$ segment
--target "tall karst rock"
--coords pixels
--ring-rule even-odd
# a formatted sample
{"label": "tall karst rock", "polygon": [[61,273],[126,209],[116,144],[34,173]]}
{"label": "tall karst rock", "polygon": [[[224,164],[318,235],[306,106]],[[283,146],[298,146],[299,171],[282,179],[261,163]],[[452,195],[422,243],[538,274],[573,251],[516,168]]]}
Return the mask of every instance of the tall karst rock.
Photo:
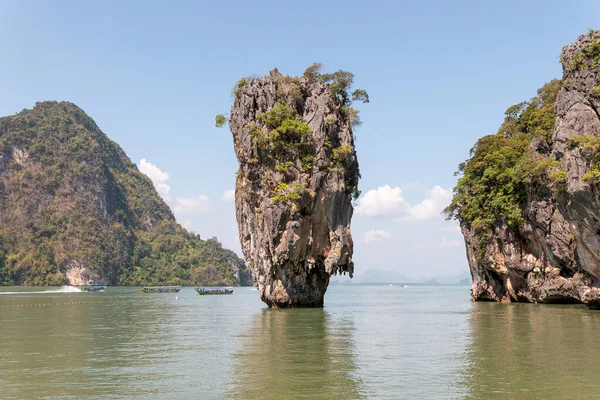
{"label": "tall karst rock", "polygon": [[490,135],[479,140],[467,161],[459,168],[463,174],[455,190],[455,197],[447,211],[458,219],[466,241],[467,253],[473,279],[472,296],[474,300],[542,302],[581,302],[597,308],[600,303],[600,32],[591,31],[562,49],[563,79],[547,83],[531,101],[515,105],[507,110],[505,121],[497,135]]}
{"label": "tall karst rock", "polygon": [[239,164],[236,182],[236,214],[242,248],[263,301],[272,307],[321,307],[331,274],[353,274],[353,244],[350,227],[353,210],[352,201],[358,194],[359,169],[355,151],[352,127],[358,123],[357,111],[350,106],[353,99],[368,102],[368,95],[362,90],[348,92],[354,75],[343,71],[330,74],[319,74],[319,65],[314,65],[300,78],[285,76],[275,70],[265,77],[240,80],[234,89],[235,100],[232,106],[229,123]]}
{"label": "tall karst rock", "polygon": [[65,102],[41,102],[33,108],[8,117],[0,118],[0,285],[118,284],[128,285],[165,283],[174,284],[244,284],[248,279],[244,261],[222,246],[216,239],[202,240],[177,224],[171,211],[158,194],[149,179],[139,171],[119,146],[108,138],[85,112],[73,104]]}

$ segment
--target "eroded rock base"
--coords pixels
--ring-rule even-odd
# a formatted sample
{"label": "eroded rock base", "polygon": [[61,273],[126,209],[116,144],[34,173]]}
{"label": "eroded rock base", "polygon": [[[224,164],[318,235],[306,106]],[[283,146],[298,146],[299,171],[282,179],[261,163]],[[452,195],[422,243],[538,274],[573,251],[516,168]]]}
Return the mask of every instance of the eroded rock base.
{"label": "eroded rock base", "polygon": [[261,295],[261,299],[270,307],[275,308],[312,308],[323,307],[324,303],[324,296],[328,286],[330,278],[328,274],[323,271],[318,271],[314,269],[306,275],[302,274],[291,276],[285,276],[287,269],[280,269],[272,284],[268,285],[261,285],[259,282],[259,290]]}

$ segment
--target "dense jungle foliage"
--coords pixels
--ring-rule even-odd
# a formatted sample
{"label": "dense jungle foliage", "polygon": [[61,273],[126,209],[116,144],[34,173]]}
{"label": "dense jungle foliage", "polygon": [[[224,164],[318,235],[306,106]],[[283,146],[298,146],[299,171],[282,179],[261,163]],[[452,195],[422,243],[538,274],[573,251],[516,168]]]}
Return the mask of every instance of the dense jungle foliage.
{"label": "dense jungle foliage", "polygon": [[249,284],[249,277],[244,261],[233,252],[223,248],[215,238],[203,240],[197,235],[188,232],[177,223],[170,209],[159,196],[150,180],[137,169],[119,146],[102,133],[91,118],[75,105],[65,102],[43,102],[16,115],[0,119],[0,285],[59,285],[67,283],[68,270],[84,268],[96,275],[100,281],[122,285],[172,284],[189,285],[220,285]]}
{"label": "dense jungle foliage", "polygon": [[537,96],[529,100],[509,107],[505,113],[505,118],[497,133],[480,138],[471,150],[469,159],[459,165],[458,174],[462,175],[454,189],[454,194],[451,204],[444,210],[449,219],[455,218],[475,229],[484,244],[490,237],[496,225],[504,221],[510,226],[516,226],[522,223],[524,206],[532,195],[531,187],[536,183],[545,184],[557,191],[564,189],[567,174],[561,167],[561,163],[549,154],[543,154],[530,148],[534,137],[551,145],[555,120],[554,103],[562,84],[562,80],[553,80],[538,90]]}

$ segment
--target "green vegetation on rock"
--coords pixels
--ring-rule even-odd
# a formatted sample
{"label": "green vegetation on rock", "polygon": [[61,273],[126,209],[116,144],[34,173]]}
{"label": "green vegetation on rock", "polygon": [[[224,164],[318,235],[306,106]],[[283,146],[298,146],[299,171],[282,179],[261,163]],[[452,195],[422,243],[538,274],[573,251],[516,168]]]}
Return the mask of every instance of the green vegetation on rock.
{"label": "green vegetation on rock", "polygon": [[118,145],[109,139],[83,111],[71,103],[43,102],[16,115],[0,119],[0,285],[57,285],[66,283],[68,274],[81,269],[101,283],[128,285],[149,284],[246,284],[248,278],[244,262],[215,239],[202,240],[177,224],[169,208],[159,196],[150,180],[138,170]]}
{"label": "green vegetation on rock", "polygon": [[[327,117],[325,121],[329,134],[323,145],[330,157],[331,168],[345,169],[354,153],[352,145],[339,143],[337,136],[337,125],[355,128],[361,124],[358,110],[350,106],[355,101],[369,102],[369,94],[360,88],[350,91],[355,77],[352,73],[340,70],[332,73],[322,73],[322,64],[315,63],[305,71],[303,77],[299,78],[277,73],[272,80],[275,86],[276,104],[265,112],[256,115],[256,120],[246,124],[244,128],[250,135],[252,154],[247,155],[247,162],[252,165],[267,164],[277,172],[282,173],[283,181],[271,180],[271,174],[264,174],[262,181],[271,186],[274,202],[290,201],[294,202],[302,198],[303,191],[307,186],[303,179],[308,179],[313,170],[317,157],[318,146],[312,131],[308,124],[298,112],[304,108],[304,102],[315,84],[325,85],[329,87],[335,110],[335,116]],[[232,92],[235,101],[240,101],[240,96],[257,78],[243,78],[234,85]],[[360,194],[356,183],[351,179],[345,187],[355,200]],[[221,127],[228,121],[222,113],[215,117],[216,127]],[[321,168],[327,169],[327,164]]]}
{"label": "green vegetation on rock", "polygon": [[331,158],[332,162],[335,167],[341,167],[343,168],[346,161],[348,157],[349,157],[353,154],[353,150],[351,146],[347,144],[343,144],[333,149]]}
{"label": "green vegetation on rock", "polygon": [[580,152],[587,156],[592,161],[589,169],[582,177],[583,181],[596,188],[600,188],[600,137],[593,135],[584,135],[582,136],[572,136],[566,143],[567,148],[571,150],[578,148]]}
{"label": "green vegetation on rock", "polygon": [[[266,134],[256,126],[251,127],[250,135],[253,141],[253,146],[262,157],[276,160],[275,170],[281,172],[288,172],[294,165],[293,160],[300,157],[300,165],[303,171],[308,172],[312,169],[315,158],[314,153],[315,144],[312,132],[309,127],[296,112],[280,100],[275,106],[264,113],[257,115],[257,120],[264,123],[270,131]],[[272,201],[276,203],[287,201],[295,201],[301,198],[302,193],[307,186],[301,182],[292,182],[291,187],[285,182],[277,182],[273,192]]]}
{"label": "green vegetation on rock", "polygon": [[353,125],[356,125],[358,114],[349,107],[352,101],[369,101],[367,92],[351,89],[353,75],[342,70],[332,74],[321,74],[321,65],[314,65],[301,77],[287,76],[272,68],[268,75],[249,80],[231,107],[229,126],[233,135],[234,150],[239,164],[239,172],[236,179],[236,214],[241,244],[246,258],[254,262],[255,283],[263,301],[274,307],[321,307],[330,275],[345,273],[353,274],[354,266],[352,261],[353,245],[350,227],[353,210],[352,197],[358,194],[359,167],[354,146]]}
{"label": "green vegetation on rock", "polygon": [[218,128],[220,128],[224,126],[224,125],[227,121],[226,117],[222,114],[218,114],[215,118],[215,126]]}
{"label": "green vegetation on rock", "polygon": [[[598,38],[594,29],[590,29],[587,36],[589,37],[589,43],[583,47],[582,51],[572,56],[567,60],[561,59],[561,63],[565,65],[565,69],[569,72],[579,70],[585,70],[591,67],[594,68],[600,64],[600,38]],[[589,60],[590,66],[584,61]]]}
{"label": "green vegetation on rock", "polygon": [[498,132],[479,139],[470,154],[470,158],[460,164],[458,174],[462,174],[454,190],[454,194],[451,204],[444,210],[449,218],[456,218],[472,227],[484,246],[490,240],[495,227],[500,223],[504,222],[511,226],[517,226],[523,223],[523,211],[531,195],[528,186],[533,183],[547,184],[557,191],[563,190],[566,180],[566,172],[562,169],[560,161],[553,157],[530,149],[531,142],[536,137],[547,143],[551,143],[555,120],[554,103],[562,84],[561,80],[553,80],[538,90],[538,95],[527,102],[523,102],[510,107],[505,114],[505,119]]}
{"label": "green vegetation on rock", "polygon": [[369,95],[364,89],[355,89],[352,93],[350,91],[354,81],[354,74],[347,71],[339,70],[332,73],[322,73],[322,64],[318,63],[314,63],[304,72],[304,76],[311,81],[318,81],[328,84],[334,96],[341,106],[341,111],[348,118],[350,125],[354,128],[362,124],[359,117],[359,111],[351,106],[353,101],[360,101],[364,103],[369,103]]}
{"label": "green vegetation on rock", "polygon": [[264,122],[267,127],[272,129],[267,136],[268,140],[265,143],[269,144],[269,149],[274,155],[285,156],[286,150],[299,150],[302,146],[312,146],[312,132],[308,126],[295,111],[288,107],[282,102],[278,102],[277,105],[263,114],[257,115],[257,119]]}
{"label": "green vegetation on rock", "polygon": [[248,79],[246,77],[242,77],[239,81],[238,80],[232,89],[232,96],[238,99],[241,94],[241,91],[246,87],[248,83]]}
{"label": "green vegetation on rock", "polygon": [[306,189],[306,184],[298,181],[290,185],[286,183],[282,182],[278,182],[276,186],[273,190],[272,200],[274,204],[287,201],[295,201],[301,198],[302,195]]}

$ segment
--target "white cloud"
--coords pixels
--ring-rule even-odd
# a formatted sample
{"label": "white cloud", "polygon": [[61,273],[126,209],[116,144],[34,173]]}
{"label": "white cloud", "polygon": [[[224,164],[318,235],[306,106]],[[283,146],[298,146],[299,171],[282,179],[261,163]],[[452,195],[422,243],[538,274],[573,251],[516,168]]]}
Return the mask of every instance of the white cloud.
{"label": "white cloud", "polygon": [[208,196],[204,195],[199,195],[192,198],[186,198],[176,197],[173,205],[173,209],[176,214],[187,215],[194,215],[206,213],[212,211],[212,201]]}
{"label": "white cloud", "polygon": [[[156,189],[163,199],[169,203],[176,214],[185,215],[193,215],[206,213],[212,211],[212,201],[207,195],[200,195],[190,198],[177,197],[173,200],[170,196],[171,186],[165,182],[170,178],[168,173],[162,170],[145,159],[141,159],[138,167],[140,171],[149,177],[152,181]],[[183,225],[187,230],[190,227],[191,221],[186,220]]]}
{"label": "white cloud", "polygon": [[396,216],[400,215],[405,211],[407,204],[400,187],[393,187],[386,185],[374,190],[370,190],[359,199],[359,203],[355,210],[358,215],[363,215],[376,217],[379,216]]}
{"label": "white cloud", "polygon": [[223,195],[223,201],[226,202],[234,202],[235,198],[235,190],[226,190]]}
{"label": "white cloud", "polygon": [[449,203],[451,198],[452,192],[449,190],[444,189],[439,186],[434,186],[428,193],[425,199],[424,199],[417,205],[413,207],[409,206],[407,209],[407,215],[401,218],[407,220],[427,220],[440,216],[443,210]]}
{"label": "white cloud", "polygon": [[439,186],[433,187],[419,204],[412,206],[405,199],[401,188],[386,185],[374,190],[370,190],[359,199],[359,203],[355,210],[358,215],[362,215],[374,217],[396,217],[402,220],[426,220],[439,217],[442,211],[450,201],[452,191],[444,189]]}
{"label": "white cloud", "polygon": [[366,244],[367,243],[368,243],[390,237],[390,233],[384,230],[379,229],[377,230],[370,230],[364,233],[363,238]]}
{"label": "white cloud", "polygon": [[163,171],[145,159],[141,159],[141,160],[138,166],[139,170],[150,178],[159,194],[166,200],[170,200],[170,193],[171,187],[166,182],[169,178],[169,174]]}
{"label": "white cloud", "polygon": [[192,227],[192,222],[191,220],[187,220],[183,222],[182,225],[186,230],[190,231]]}

